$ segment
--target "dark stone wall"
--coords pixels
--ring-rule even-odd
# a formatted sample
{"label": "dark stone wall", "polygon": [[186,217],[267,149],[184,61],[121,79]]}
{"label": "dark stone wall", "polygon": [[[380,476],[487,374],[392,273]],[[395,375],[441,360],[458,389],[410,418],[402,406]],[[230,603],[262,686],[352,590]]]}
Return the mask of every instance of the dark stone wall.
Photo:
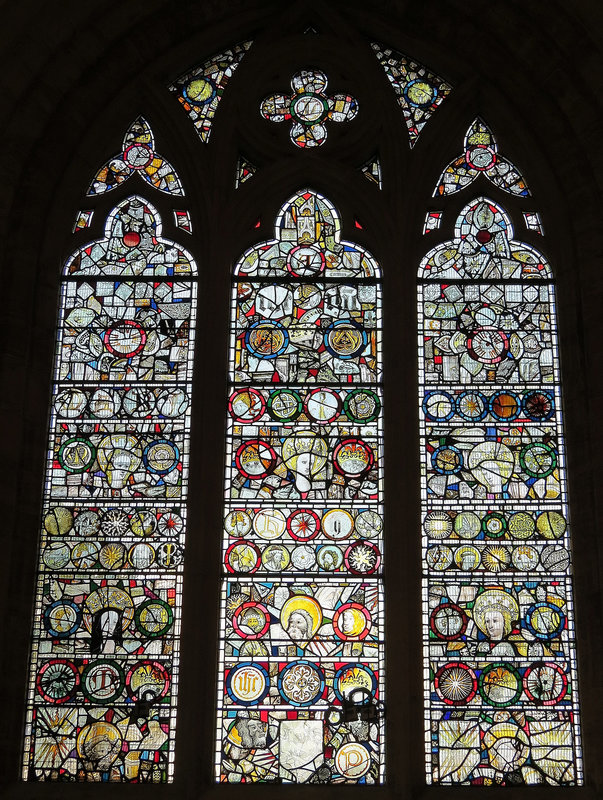
{"label": "dark stone wall", "polygon": [[[406,798],[463,796],[478,789],[429,788],[423,785],[422,685],[420,640],[417,435],[414,383],[416,371],[414,286],[417,264],[427,248],[451,236],[455,214],[475,193],[486,192],[510,211],[520,238],[545,251],[556,271],[575,570],[586,789],[569,791],[589,799],[603,796],[601,748],[603,638],[601,634],[601,472],[602,336],[601,189],[603,185],[603,5],[586,0],[485,3],[472,0],[311,2],[298,6],[277,0],[214,2],[147,0],[43,3],[25,0],[0,7],[1,162],[0,221],[3,314],[2,388],[1,659],[0,779],[9,798],[60,798],[148,792],[178,798],[223,796],[237,789],[211,786],[216,652],[215,644],[221,505],[228,269],[246,247],[270,236],[273,217],[284,198],[306,183],[326,193],[344,214],[344,236],[368,247],[383,264],[386,331],[385,350],[388,654],[388,786],[374,789],[250,786],[238,791],[248,797],[340,796],[354,791]],[[166,234],[192,251],[200,267],[200,296],[206,299],[198,339],[191,475],[191,503],[186,575],[176,784],[162,787],[20,784],[18,777],[58,287],[61,262],[83,239],[100,237],[103,219],[118,200],[143,185],[132,180],[106,197],[87,201],[84,196],[91,175],[119,146],[126,127],[141,112],[153,125],[158,150],[174,164],[185,184],[195,232],[191,238],[171,226],[171,201],[155,192],[145,193],[163,214]],[[345,132],[332,125],[326,145],[303,154],[290,145],[285,128],[261,121],[256,104],[267,92],[285,90],[293,70],[307,65],[323,67],[336,85],[358,96],[362,114]],[[447,201],[443,227],[426,242],[420,232],[438,173],[459,151],[467,125],[478,113],[495,129],[502,152],[522,168],[534,193],[528,202],[515,200],[482,182]],[[396,98],[366,44],[371,37],[403,51],[450,81],[455,88],[411,151]],[[209,145],[200,144],[187,117],[164,86],[179,74],[224,47],[250,37],[257,41],[230,83],[218,112]],[[384,191],[374,189],[356,168],[378,150],[384,171]],[[239,150],[259,166],[257,176],[235,192],[234,170]],[[544,240],[522,228],[521,210],[540,210],[547,233]],[[78,208],[96,208],[92,230],[75,236],[70,233]],[[513,797],[545,798],[545,787],[509,790]],[[301,34],[312,23],[319,36]]]}

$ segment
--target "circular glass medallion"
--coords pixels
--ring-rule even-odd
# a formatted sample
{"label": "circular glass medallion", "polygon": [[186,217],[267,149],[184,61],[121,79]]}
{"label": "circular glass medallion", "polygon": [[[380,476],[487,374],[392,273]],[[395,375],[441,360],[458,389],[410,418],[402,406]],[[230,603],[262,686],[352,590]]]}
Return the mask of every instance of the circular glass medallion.
{"label": "circular glass medallion", "polygon": [[531,537],[536,529],[536,525],[531,514],[527,512],[516,512],[509,517],[508,524],[508,532],[511,537],[517,539],[527,539]]}
{"label": "circular glass medallion", "polygon": [[130,168],[139,170],[145,168],[152,162],[154,155],[152,148],[147,144],[140,142],[136,142],[123,150],[123,159]]}
{"label": "circular glass medallion", "polygon": [[147,600],[137,607],[135,613],[135,623],[138,630],[145,636],[149,638],[156,638],[165,634],[169,629],[173,622],[173,612],[171,606],[166,602],[158,598]]}
{"label": "circular glass medallion", "polygon": [[152,511],[145,510],[141,510],[133,513],[129,522],[132,533],[141,538],[148,538],[153,536],[158,526],[156,516]]}
{"label": "circular glass medallion", "polygon": [[480,534],[481,528],[481,522],[479,517],[476,513],[469,511],[464,511],[457,514],[454,520],[454,531],[460,538],[467,539],[474,539]]}
{"label": "circular glass medallion", "polygon": [[565,625],[565,616],[557,606],[552,603],[540,602],[529,607],[526,613],[525,620],[529,630],[538,638],[545,640],[551,639],[560,634]]}
{"label": "circular glass medallion", "polygon": [[151,566],[155,560],[155,549],[150,545],[146,543],[137,543],[130,548],[127,558],[131,567],[138,570],[144,570]]}
{"label": "circular glass medallion", "polygon": [[265,606],[256,602],[247,602],[240,605],[235,611],[233,617],[233,628],[238,636],[247,640],[255,640],[260,638],[267,633],[270,625],[270,619],[269,614]]}
{"label": "circular glass medallion", "polygon": [[59,392],[56,397],[54,403],[54,407],[57,413],[60,418],[73,419],[79,417],[84,413],[87,403],[87,396],[85,392],[79,389],[68,388]]}
{"label": "circular glass medallion", "polygon": [[130,527],[130,521],[126,512],[120,509],[109,509],[102,514],[101,523],[102,532],[107,536],[115,538],[120,538],[127,533]]}
{"label": "circular glass medallion", "polygon": [[561,666],[557,664],[548,662],[536,662],[526,669],[524,676],[523,683],[526,695],[530,701],[538,705],[554,705],[562,701],[567,692],[568,684],[568,679]]}
{"label": "circular glass medallion", "polygon": [[89,509],[88,511],[82,511],[74,518],[73,526],[75,533],[79,536],[87,537],[96,535],[101,528],[101,521],[98,513]]}
{"label": "circular glass medallion", "polygon": [[479,693],[487,704],[497,707],[506,707],[518,701],[522,691],[522,683],[520,675],[513,665],[506,663],[495,663],[489,665],[482,670],[479,680]]}
{"label": "circular glass medallion", "polygon": [[239,447],[236,452],[235,461],[237,469],[246,477],[252,479],[257,479],[265,477],[272,472],[277,462],[277,455],[273,448],[266,442],[260,439],[252,439],[244,442]]}
{"label": "circular glass medallion", "polygon": [[422,404],[423,411],[428,419],[434,421],[448,421],[454,414],[454,403],[453,399],[449,394],[442,391],[431,391],[426,393],[425,397]]}
{"label": "circular glass medallion", "polygon": [[264,549],[261,559],[263,567],[270,572],[280,572],[284,570],[289,566],[291,558],[288,550],[284,545],[278,544],[273,544]]}
{"label": "circular glass medallion", "polygon": [[158,532],[162,535],[173,537],[179,535],[182,531],[184,527],[184,522],[181,516],[173,512],[168,512],[162,514],[159,518],[157,525]]}
{"label": "circular glass medallion", "polygon": [[77,474],[82,473],[88,470],[94,462],[96,455],[96,450],[89,440],[83,437],[73,437],[68,439],[61,445],[58,455],[58,460],[60,464],[67,472]]}
{"label": "circular glass medallion", "polygon": [[436,87],[421,79],[416,79],[409,82],[404,88],[403,93],[410,105],[420,108],[425,108],[432,105],[436,100],[438,92]]}
{"label": "circular glass medallion", "polygon": [[555,469],[557,465],[557,455],[554,449],[549,445],[539,442],[534,442],[522,448],[520,455],[520,463],[523,469],[530,477],[539,478],[549,477]]}
{"label": "circular glass medallion", "polygon": [[89,401],[89,411],[94,417],[104,419],[113,417],[119,412],[120,406],[120,399],[118,393],[104,388],[96,390],[92,395]]}
{"label": "circular glass medallion", "polygon": [[496,512],[487,512],[483,517],[481,523],[482,530],[487,537],[492,538],[499,538],[503,536],[507,530],[507,522],[503,514]]}
{"label": "circular glass medallion", "polygon": [[327,537],[336,540],[348,538],[351,534],[354,527],[354,519],[350,513],[342,509],[332,509],[324,514],[321,524],[324,532]]}
{"label": "circular glass medallion", "polygon": [[530,753],[530,743],[528,737],[519,725],[509,720],[509,721],[493,725],[485,732],[483,742],[490,766],[502,773],[510,773],[519,769],[526,761]]}
{"label": "circular glass medallion", "polygon": [[44,611],[44,621],[45,627],[51,637],[62,639],[69,636],[75,632],[79,627],[82,619],[82,611],[75,603],[65,600],[57,600],[50,604]]}
{"label": "circular glass medallion", "polygon": [[332,422],[339,416],[341,409],[341,401],[339,395],[335,390],[324,388],[314,388],[307,395],[304,404],[304,409],[308,419],[319,424],[326,424]]}
{"label": "circular glass medallion", "polygon": [[236,509],[229,512],[224,519],[224,530],[231,536],[239,538],[246,536],[251,529],[252,523],[250,515],[245,510]]}
{"label": "circular glass medallion", "polygon": [[132,320],[124,320],[111,327],[104,333],[104,344],[107,350],[112,354],[120,358],[130,358],[139,353],[144,347],[147,340],[147,334],[140,324]]}
{"label": "circular glass medallion", "polygon": [[497,391],[491,396],[489,404],[491,413],[496,420],[503,421],[510,421],[517,418],[521,410],[521,402],[519,396],[511,391]]}
{"label": "circular glass medallion", "polygon": [[376,392],[368,389],[355,389],[347,394],[344,400],[343,407],[348,418],[353,422],[357,424],[365,424],[374,421],[379,415],[381,408],[381,402],[379,397]]}
{"label": "circular glass medallion", "polygon": [[335,545],[327,545],[319,548],[316,557],[319,567],[323,570],[332,572],[340,568],[344,560],[344,555],[340,548]]}
{"label": "circular glass medallion", "polygon": [[287,259],[287,266],[290,273],[296,277],[305,278],[310,278],[323,272],[325,267],[325,255],[319,247],[311,245],[300,245],[292,249],[289,253]]}
{"label": "circular glass medallion", "polygon": [[430,627],[435,636],[440,639],[450,641],[457,639],[465,632],[468,623],[468,619],[460,607],[450,602],[445,602],[439,604],[432,612],[430,618]]}
{"label": "circular glass medallion", "polygon": [[164,389],[158,392],[156,402],[156,408],[160,415],[169,418],[174,418],[182,416],[188,408],[189,402],[189,398],[187,392],[181,388],[175,388],[171,389]]}
{"label": "circular glass medallion", "polygon": [[453,558],[452,550],[448,547],[444,545],[436,545],[427,549],[425,558],[429,568],[439,571],[444,571],[452,564]]}
{"label": "circular glass medallion", "polygon": [[283,512],[278,509],[273,509],[269,510],[261,510],[256,513],[253,520],[253,529],[256,534],[262,538],[268,540],[274,539],[282,536],[287,526],[287,523]]}
{"label": "circular glass medallion", "polygon": [[362,640],[368,636],[372,624],[372,620],[369,612],[362,604],[349,602],[342,605],[335,611],[332,622],[335,635],[340,639],[346,641],[357,641]]}
{"label": "circular glass medallion", "polygon": [[537,549],[527,544],[522,544],[513,548],[511,558],[514,568],[520,571],[532,571],[536,569],[539,563],[539,555]]}
{"label": "circular glass medallion", "polygon": [[344,475],[355,477],[359,476],[371,469],[374,462],[374,456],[372,448],[361,439],[354,437],[342,439],[336,447],[334,453],[334,461],[336,469]]}
{"label": "circular glass medallion", "polygon": [[154,413],[156,402],[155,396],[150,389],[142,387],[132,387],[125,390],[122,403],[123,409],[128,416],[138,418],[142,418],[150,416]]}
{"label": "circular glass medallion", "polygon": [[281,422],[287,422],[295,420],[300,414],[302,410],[302,400],[298,393],[289,389],[280,389],[271,393],[268,399],[267,406],[269,415],[275,420]]}
{"label": "circular glass medallion", "polygon": [[555,410],[555,406],[553,396],[547,392],[536,390],[524,394],[523,399],[523,406],[526,416],[530,419],[536,421],[542,421],[550,419],[553,415]]}
{"label": "circular glass medallion", "polygon": [[566,531],[567,525],[565,518],[561,513],[554,511],[546,511],[539,514],[536,520],[536,524],[537,534],[547,539],[558,539],[562,537]]}
{"label": "circular glass medallion", "polygon": [[72,511],[68,508],[60,506],[53,507],[45,514],[43,522],[44,528],[47,533],[52,536],[62,536],[69,532],[73,526],[74,520]]}
{"label": "circular glass medallion", "polygon": [[253,388],[242,388],[232,393],[229,399],[229,412],[236,422],[244,424],[255,422],[261,418],[265,410],[265,403],[261,392]]}
{"label": "circular glass medallion", "polygon": [[126,686],[128,694],[136,701],[158,699],[165,697],[169,689],[170,681],[168,672],[163,664],[157,661],[147,660],[136,663],[128,672],[126,678]]}
{"label": "circular glass medallion", "polygon": [[358,540],[349,546],[345,553],[345,563],[347,568],[354,574],[372,574],[378,570],[381,560],[381,555],[378,547],[370,541]]}
{"label": "circular glass medallion", "polygon": [[81,684],[82,692],[90,702],[101,704],[114,702],[122,693],[125,686],[125,675],[119,663],[109,659],[99,659],[87,664],[82,673]]}
{"label": "circular glass medallion", "polygon": [[478,144],[468,148],[466,152],[466,163],[472,168],[478,171],[485,171],[491,169],[495,164],[497,159],[494,149],[485,145]]}
{"label": "circular glass medallion", "polygon": [[567,549],[559,545],[549,545],[543,548],[540,558],[541,563],[544,569],[549,572],[566,572],[570,564],[570,555]]}
{"label": "circular glass medallion", "polygon": [[70,550],[68,545],[61,541],[55,541],[50,542],[44,549],[42,555],[43,562],[48,569],[53,570],[58,570],[63,568],[69,563],[70,557]]}
{"label": "circular glass medallion", "polygon": [[327,99],[312,93],[301,93],[299,94],[294,94],[291,100],[290,109],[291,116],[297,121],[305,125],[312,125],[320,121],[325,118],[329,110]]}
{"label": "circular glass medallion", "polygon": [[489,409],[489,405],[487,399],[481,392],[468,390],[460,393],[456,399],[456,406],[457,412],[464,420],[473,422],[480,421],[486,417]]}
{"label": "circular glass medallion", "polygon": [[363,745],[357,742],[347,742],[337,749],[335,756],[335,766],[338,773],[348,780],[357,780],[364,776],[370,770],[371,764],[371,756],[369,750]]}
{"label": "circular glass medallion", "polygon": [[438,511],[433,511],[428,513],[425,517],[423,524],[424,529],[427,536],[433,539],[444,539],[450,537],[453,531],[453,523],[449,513]]}
{"label": "circular glass medallion", "polygon": [[431,455],[431,462],[433,467],[438,474],[446,475],[459,473],[463,466],[463,457],[461,451],[457,448],[451,445],[443,445],[435,450]]}
{"label": "circular glass medallion", "polygon": [[215,88],[212,82],[207,77],[197,78],[187,83],[183,90],[183,94],[186,99],[197,105],[202,105],[207,103],[215,96]]}
{"label": "circular glass medallion", "polygon": [[368,341],[368,337],[366,331],[357,323],[351,320],[339,320],[332,323],[325,332],[324,337],[324,343],[326,348],[331,355],[343,360],[351,359],[361,354],[367,345]]}
{"label": "circular glass medallion", "polygon": [[286,523],[287,531],[292,538],[298,541],[308,541],[314,538],[318,533],[320,529],[320,520],[317,514],[311,509],[296,509],[288,518]]}
{"label": "circular glass medallion", "polygon": [[173,542],[163,542],[156,550],[156,559],[158,564],[163,567],[169,569],[173,569],[177,567],[183,562],[184,554],[183,548]]}
{"label": "circular glass medallion", "polygon": [[492,544],[485,547],[482,552],[482,563],[485,570],[492,572],[499,572],[508,569],[511,562],[511,557],[509,549],[501,545]]}
{"label": "circular glass medallion", "polygon": [[147,469],[154,474],[164,475],[176,468],[180,457],[180,453],[178,447],[172,442],[166,439],[158,439],[146,446],[143,452],[143,461]]}
{"label": "circular glass medallion", "polygon": [[383,529],[383,519],[376,511],[368,510],[357,513],[355,524],[356,533],[361,537],[370,539],[379,537]]}
{"label": "circular glass medallion", "polygon": [[289,336],[287,330],[281,323],[274,321],[260,321],[252,324],[245,333],[245,346],[254,357],[261,359],[272,359],[282,354],[287,348],[289,341]]}
{"label": "circular glass medallion", "polygon": [[448,705],[464,705],[469,703],[475,695],[477,690],[477,680],[474,672],[465,664],[458,662],[451,662],[441,667],[437,672],[434,679],[434,686],[439,697]]}
{"label": "circular glass medallion", "polygon": [[121,543],[116,542],[114,543],[108,543],[102,546],[100,550],[98,560],[102,567],[109,570],[114,570],[122,568],[126,562],[127,556],[127,552],[125,546]]}
{"label": "circular glass medallion", "polygon": [[321,669],[314,663],[303,660],[288,664],[281,671],[278,678],[278,689],[285,701],[295,706],[305,706],[310,705],[319,699],[324,690],[325,684],[325,679]]}
{"label": "circular glass medallion", "polygon": [[255,572],[259,566],[260,560],[260,550],[251,542],[243,540],[239,540],[228,547],[225,556],[225,566],[229,572],[242,574]]}
{"label": "circular glass medallion", "polygon": [[454,560],[457,566],[460,570],[469,572],[473,571],[479,567],[481,559],[481,554],[479,549],[471,545],[463,545],[455,549]]}
{"label": "circular glass medallion", "polygon": [[334,677],[333,684],[333,688],[337,698],[341,701],[349,698],[352,693],[358,690],[366,690],[375,698],[378,685],[377,678],[373,671],[366,665],[361,663],[348,663],[339,668]]}
{"label": "circular glass medallion", "polygon": [[100,542],[88,540],[76,543],[71,551],[71,560],[75,569],[91,569],[96,565],[100,554]]}
{"label": "circular glass medallion", "polygon": [[268,692],[270,679],[267,670],[257,663],[246,662],[231,668],[226,677],[226,690],[234,703],[246,706],[255,705],[261,702]]}
{"label": "circular glass medallion", "polygon": [[308,545],[302,544],[294,548],[291,553],[291,562],[295,568],[301,571],[307,571],[313,568],[316,562],[315,553],[314,548]]}
{"label": "circular glass medallion", "polygon": [[508,339],[505,333],[490,326],[484,326],[473,331],[467,340],[467,346],[469,354],[473,359],[481,363],[488,364],[495,364],[500,362],[505,356],[508,351]]}
{"label": "circular glass medallion", "polygon": [[80,677],[77,667],[70,661],[63,659],[54,659],[47,662],[40,667],[36,679],[36,688],[41,697],[46,701],[53,704],[61,704],[71,699],[75,694],[80,682]]}

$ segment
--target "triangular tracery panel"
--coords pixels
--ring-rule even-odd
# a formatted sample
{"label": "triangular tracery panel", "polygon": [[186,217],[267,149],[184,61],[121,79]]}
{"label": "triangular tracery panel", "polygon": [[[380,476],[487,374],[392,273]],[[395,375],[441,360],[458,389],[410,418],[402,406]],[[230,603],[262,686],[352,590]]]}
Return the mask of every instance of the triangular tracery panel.
{"label": "triangular tracery panel", "polygon": [[428,120],[450,92],[452,87],[425,67],[402,54],[373,41],[371,46],[395,92],[398,103],[402,109],[409,134],[411,148],[415,145],[424,126]]}
{"label": "triangular tracery panel", "polygon": [[215,55],[199,66],[187,72],[168,87],[170,91],[177,93],[179,101],[193,123],[197,133],[203,142],[208,142],[211,133],[214,117],[225,88],[237,67],[253,43],[249,40],[236,45]]}

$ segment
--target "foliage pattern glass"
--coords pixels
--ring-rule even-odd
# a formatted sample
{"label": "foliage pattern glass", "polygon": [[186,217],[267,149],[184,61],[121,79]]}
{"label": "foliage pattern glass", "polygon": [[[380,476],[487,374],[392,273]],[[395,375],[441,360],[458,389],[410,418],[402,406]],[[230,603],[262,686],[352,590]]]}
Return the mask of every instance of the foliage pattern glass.
{"label": "foliage pattern glass", "polygon": [[65,263],[58,329],[34,623],[31,672],[27,717],[24,778],[36,781],[166,782],[172,779],[179,658],[179,643],[189,450],[190,409],[197,268],[191,254],[163,235],[160,214],[143,197],[131,196],[120,202],[107,217],[104,237],[79,248]]}
{"label": "foliage pattern glass", "polygon": [[512,223],[504,210],[483,196],[466,205],[457,219],[454,238],[431,249],[421,263],[418,288],[423,580],[423,618],[427,777],[428,783],[486,785],[581,785],[582,775],[569,534],[554,291],[549,264],[537,250],[514,239]]}
{"label": "foliage pattern glass", "polygon": [[383,601],[382,590],[383,512],[380,269],[371,255],[358,245],[340,239],[340,216],[327,198],[309,189],[297,193],[283,205],[276,221],[275,238],[247,250],[235,265],[232,291],[225,494],[216,779],[222,782],[345,783],[380,784],[384,777],[383,676]]}

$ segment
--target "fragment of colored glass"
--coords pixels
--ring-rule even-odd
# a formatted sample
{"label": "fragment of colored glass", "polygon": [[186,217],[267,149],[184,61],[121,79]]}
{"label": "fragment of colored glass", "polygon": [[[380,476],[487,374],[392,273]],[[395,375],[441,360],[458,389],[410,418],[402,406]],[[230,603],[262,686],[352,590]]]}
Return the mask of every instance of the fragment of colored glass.
{"label": "fragment of colored glass", "polygon": [[424,235],[430,232],[439,228],[443,217],[443,212],[439,211],[428,211],[426,214],[423,230]]}
{"label": "fragment of colored glass", "polygon": [[480,118],[476,118],[470,126],[465,135],[463,153],[454,159],[444,170],[434,191],[434,196],[453,194],[469,185],[481,174],[495,186],[511,194],[527,198],[530,194],[525,178],[511,161],[499,153],[497,142],[490,128]]}
{"label": "fragment of colored glass", "polygon": [[257,167],[251,163],[248,159],[243,156],[239,156],[237,162],[235,182],[235,188],[237,188],[248,180],[253,177],[257,170]]}
{"label": "fragment of colored glass", "polygon": [[148,122],[140,115],[127,130],[123,140],[121,152],[106,162],[96,174],[87,192],[88,196],[98,195],[112,190],[136,173],[149,185],[165,193],[175,195],[184,195],[184,191],[180,180],[172,165],[155,150],[154,136]]}
{"label": "fragment of colored glass", "polygon": [[291,121],[290,136],[292,143],[301,148],[321,146],[327,139],[326,121],[339,122],[352,121],[358,114],[358,101],[349,94],[326,95],[328,79],[325,73],[317,70],[303,70],[293,75],[291,82],[292,95],[276,94],[265,97],[260,106],[260,113],[266,119],[272,122]]}
{"label": "fragment of colored glass", "polygon": [[258,244],[243,254],[234,267],[229,358],[230,396],[228,401],[220,640],[216,781],[232,783],[260,782],[378,784],[384,781],[384,724],[381,711],[384,697],[383,593],[382,589],[383,511],[382,419],[379,267],[370,254],[356,244],[340,240],[340,215],[326,198],[310,189],[298,192],[283,205],[276,221],[275,239]]}
{"label": "fragment of colored glass", "polygon": [[168,782],[173,776],[189,448],[191,384],[197,267],[191,255],[163,235],[160,214],[141,196],[130,196],[118,204],[107,218],[104,237],[78,249],[65,263],[58,328],[35,607],[23,777],[30,781]]}
{"label": "fragment of colored glass", "polygon": [[87,228],[91,225],[92,219],[94,212],[93,210],[80,210],[77,216],[73,227],[72,232],[75,233],[80,230]]}
{"label": "fragment of colored glass", "polygon": [[373,41],[371,46],[375,54],[394,90],[398,103],[402,110],[408,131],[411,148],[415,145],[427,121],[450,92],[452,87],[425,67],[402,54]]}
{"label": "fragment of colored glass", "polygon": [[375,156],[362,165],[361,170],[365,177],[381,189],[382,187],[382,172],[379,158]]}
{"label": "fragment of colored glass", "polygon": [[192,233],[192,223],[190,213],[186,210],[174,210],[174,222],[177,227],[184,231],[188,233]]}
{"label": "fragment of colored glass", "polygon": [[540,216],[540,214],[536,212],[523,212],[524,221],[527,229],[535,232],[541,235],[544,235],[544,232]]}
{"label": "fragment of colored glass", "polygon": [[540,784],[569,786],[583,783],[577,681],[571,557],[554,290],[550,267],[540,252],[513,238],[513,228],[506,212],[486,197],[478,197],[459,213],[453,238],[428,251],[419,269],[419,393],[422,529],[425,740],[427,783],[512,786]]}
{"label": "fragment of colored glass", "polygon": [[253,43],[249,40],[236,45],[210,58],[198,67],[188,71],[169,86],[169,90],[177,94],[178,100],[193,123],[196,131],[203,142],[207,142],[210,136],[214,117],[225,88],[240,62]]}

